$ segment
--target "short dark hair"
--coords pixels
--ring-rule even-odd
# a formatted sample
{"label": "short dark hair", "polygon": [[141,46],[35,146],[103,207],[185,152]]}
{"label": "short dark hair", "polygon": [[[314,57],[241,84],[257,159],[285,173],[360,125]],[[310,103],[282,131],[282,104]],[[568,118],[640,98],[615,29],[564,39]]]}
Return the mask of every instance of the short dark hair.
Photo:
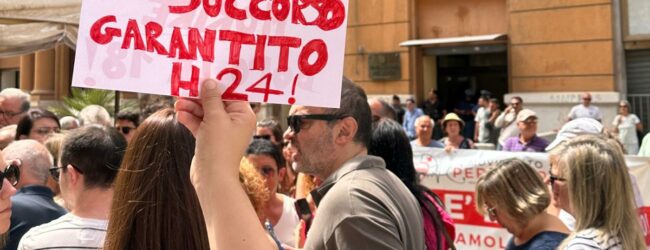
{"label": "short dark hair", "polygon": [[519,104],[523,104],[523,99],[519,96],[514,96],[510,99],[516,99],[521,103]]}
{"label": "short dark hair", "polygon": [[411,97],[410,97],[406,99],[407,104],[408,102],[415,103],[415,99]]}
{"label": "short dark hair", "polygon": [[23,117],[17,124],[15,138],[15,140],[19,140],[21,135],[28,136],[32,129],[36,120],[43,118],[48,118],[54,120],[60,129],[60,125],[58,117],[56,115],[49,111],[37,108],[35,108],[28,111],[26,116]]}
{"label": "short dark hair", "polygon": [[138,113],[126,110],[122,110],[124,111],[120,111],[117,115],[117,120],[127,120],[132,122],[136,127],[140,125],[140,116]]}
{"label": "short dark hair", "polygon": [[397,95],[393,95],[392,99],[395,100],[400,101],[400,97]]}
{"label": "short dark hair", "polygon": [[65,166],[71,165],[79,169],[83,172],[85,188],[107,188],[111,187],[119,169],[127,144],[125,138],[114,128],[93,125],[72,130],[66,137],[62,148],[61,163],[64,172],[66,170]]}
{"label": "short dark hair", "polygon": [[278,147],[268,140],[262,139],[254,139],[249,145],[247,149],[245,154],[246,156],[251,155],[264,155],[269,156],[274,159],[277,165],[278,170],[286,166],[285,164],[285,160],[279,147]]}
{"label": "short dark hair", "polygon": [[258,122],[256,126],[259,127],[267,128],[271,129],[273,136],[273,138],[274,136],[276,141],[281,143],[283,139],[283,132],[284,132],[281,126],[277,121],[277,120],[271,118],[267,118],[263,120]]}
{"label": "short dark hair", "polygon": [[360,143],[367,148],[369,144],[371,135],[372,118],[370,108],[368,104],[367,97],[364,90],[347,78],[343,77],[342,83],[340,109],[329,109],[328,113],[340,116],[350,116],[356,120],[358,128],[353,141]]}

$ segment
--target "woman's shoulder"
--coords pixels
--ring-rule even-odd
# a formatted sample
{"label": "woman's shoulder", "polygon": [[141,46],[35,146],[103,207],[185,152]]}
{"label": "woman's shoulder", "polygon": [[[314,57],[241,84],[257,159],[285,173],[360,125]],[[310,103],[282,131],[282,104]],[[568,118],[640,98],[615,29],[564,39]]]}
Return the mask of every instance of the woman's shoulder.
{"label": "woman's shoulder", "polygon": [[575,249],[607,249],[616,250],[621,249],[621,243],[618,237],[594,228],[590,228],[582,230],[575,233],[575,236],[569,240],[566,249],[572,250]]}

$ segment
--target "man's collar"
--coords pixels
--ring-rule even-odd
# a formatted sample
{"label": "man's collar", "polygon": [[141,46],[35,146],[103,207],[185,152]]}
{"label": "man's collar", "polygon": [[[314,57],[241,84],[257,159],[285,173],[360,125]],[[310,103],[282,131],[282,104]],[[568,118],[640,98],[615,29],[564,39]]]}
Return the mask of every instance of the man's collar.
{"label": "man's collar", "polygon": [[20,194],[39,195],[44,195],[49,197],[53,197],[54,195],[52,191],[49,187],[40,185],[31,185],[29,186],[25,186],[18,190],[17,194],[20,193]]}
{"label": "man's collar", "polygon": [[374,156],[368,155],[363,155],[361,156],[357,156],[351,159],[346,162],[335,172],[325,179],[321,185],[317,188],[311,191],[310,193],[317,206],[330,189],[342,178],[349,173],[358,170],[374,168],[385,168],[385,164],[382,158]]}

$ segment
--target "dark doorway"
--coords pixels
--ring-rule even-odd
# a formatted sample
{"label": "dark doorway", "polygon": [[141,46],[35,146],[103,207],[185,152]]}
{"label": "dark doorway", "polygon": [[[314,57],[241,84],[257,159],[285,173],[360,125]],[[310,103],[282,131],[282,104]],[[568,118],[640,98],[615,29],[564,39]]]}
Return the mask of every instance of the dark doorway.
{"label": "dark doorway", "polygon": [[[467,109],[469,105],[475,106],[479,96],[488,91],[491,98],[496,98],[502,101],[502,97],[508,92],[508,82],[507,55],[505,51],[503,52],[478,54],[469,54],[437,55],[437,89],[439,97],[444,104],[448,112],[454,112],[455,109]],[[473,136],[473,115],[469,114],[461,115],[459,114],[466,124],[463,134],[467,136]],[[476,107],[472,109],[476,111]]]}

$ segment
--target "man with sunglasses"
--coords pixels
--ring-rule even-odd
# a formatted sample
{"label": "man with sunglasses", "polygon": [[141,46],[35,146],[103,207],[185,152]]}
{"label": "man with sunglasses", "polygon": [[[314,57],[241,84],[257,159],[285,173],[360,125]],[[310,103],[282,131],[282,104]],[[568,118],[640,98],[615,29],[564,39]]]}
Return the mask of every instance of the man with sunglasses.
{"label": "man with sunglasses", "polygon": [[284,135],[288,142],[292,152],[291,156],[297,171],[313,175],[324,180],[321,186],[311,192],[312,197],[317,205],[318,211],[308,234],[304,248],[312,249],[424,249],[424,239],[421,213],[418,203],[401,181],[386,169],[383,159],[366,154],[371,134],[371,114],[364,91],[349,80],[343,79],[340,108],[318,108],[296,105],[292,106],[288,118],[289,128]]}
{"label": "man with sunglasses", "polygon": [[597,106],[591,105],[592,97],[589,92],[586,92],[581,95],[581,103],[573,107],[568,114],[567,121],[570,121],[574,119],[581,118],[589,118],[594,119],[600,122],[602,121],[602,114]]}
{"label": "man with sunglasses", "polygon": [[139,125],[140,119],[139,114],[134,112],[128,111],[120,111],[117,116],[115,126],[118,131],[124,136],[127,141],[127,143],[131,141]]}
{"label": "man with sunglasses", "polygon": [[113,182],[119,169],[126,146],[126,140],[115,129],[94,125],[72,130],[66,136],[61,151],[60,163],[58,167],[51,168],[52,177],[60,183],[61,195],[70,209],[69,213],[47,224],[32,228],[21,240],[18,249],[102,249],[113,195]]}
{"label": "man with sunglasses", "polygon": [[49,168],[53,165],[52,158],[47,148],[37,141],[33,140],[20,140],[12,143],[4,149],[4,161],[7,162],[15,161],[20,170],[20,180],[15,187],[19,190],[12,198],[12,204],[11,227],[9,233],[9,238],[7,242],[6,249],[16,249],[20,240],[25,233],[33,227],[50,222],[64,215],[67,211],[56,203],[53,198],[55,193],[47,186],[49,174]]}
{"label": "man with sunglasses", "polygon": [[497,150],[502,150],[505,144],[506,140],[513,136],[517,136],[520,133],[516,120],[518,114],[523,108],[523,102],[522,98],[518,96],[511,97],[510,103],[506,109],[496,118],[494,126],[501,129],[499,134],[498,141]]}
{"label": "man with sunglasses", "polygon": [[24,92],[19,89],[13,88],[6,88],[0,92],[0,128],[8,125],[17,124],[26,114],[30,107],[30,95]]}

